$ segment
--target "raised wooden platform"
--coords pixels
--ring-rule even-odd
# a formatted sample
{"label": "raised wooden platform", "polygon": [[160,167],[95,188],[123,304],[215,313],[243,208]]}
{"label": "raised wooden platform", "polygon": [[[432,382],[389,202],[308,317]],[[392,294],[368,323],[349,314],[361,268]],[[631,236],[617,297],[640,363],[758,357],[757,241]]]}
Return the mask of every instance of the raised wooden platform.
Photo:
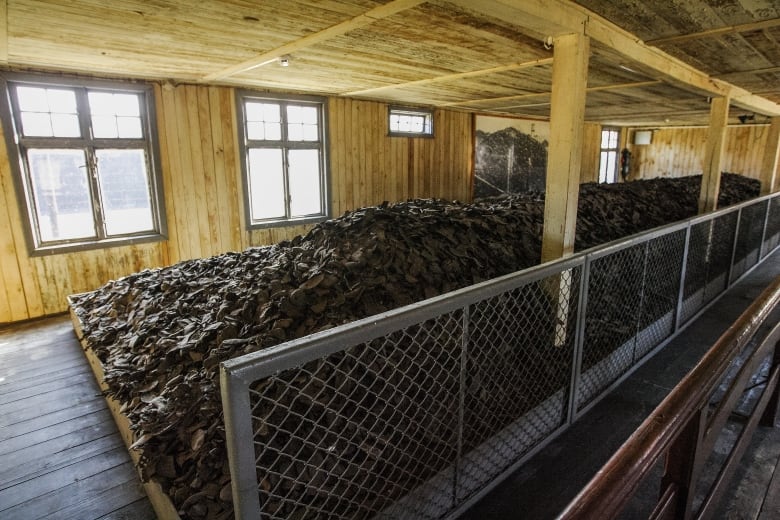
{"label": "raised wooden platform", "polygon": [[[178,513],[170,499],[163,491],[159,484],[153,479],[148,482],[143,483],[143,487],[156,513],[159,520],[180,520]],[[137,450],[129,449],[136,440],[128,420],[120,411],[121,406],[119,402],[106,395],[105,401],[118,429],[119,433],[127,448],[134,465],[138,465],[140,454]],[[95,378],[99,385],[101,390],[105,391],[107,387],[104,382],[104,369],[99,359],[87,346],[85,341],[81,322],[76,313],[71,310],[70,314],[74,331],[91,368]]]}

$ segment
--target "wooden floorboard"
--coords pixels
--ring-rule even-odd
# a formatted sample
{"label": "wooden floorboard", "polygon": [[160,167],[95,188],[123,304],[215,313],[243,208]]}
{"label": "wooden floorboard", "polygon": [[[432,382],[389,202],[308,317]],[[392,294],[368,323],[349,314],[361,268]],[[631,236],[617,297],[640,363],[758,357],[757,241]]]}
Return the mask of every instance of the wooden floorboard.
{"label": "wooden floorboard", "polygon": [[[0,441],[0,457],[4,457],[8,454],[30,447],[54,438],[75,433],[99,423],[113,420],[109,411],[104,408],[97,407],[96,409],[82,415],[73,418],[67,421],[59,422],[55,424],[47,425],[37,430]],[[0,430],[0,437],[2,434],[2,430]]]}
{"label": "wooden floorboard", "polygon": [[156,518],[132,462],[74,333],[68,315],[0,329],[0,520],[68,519],[91,520],[145,520]]}

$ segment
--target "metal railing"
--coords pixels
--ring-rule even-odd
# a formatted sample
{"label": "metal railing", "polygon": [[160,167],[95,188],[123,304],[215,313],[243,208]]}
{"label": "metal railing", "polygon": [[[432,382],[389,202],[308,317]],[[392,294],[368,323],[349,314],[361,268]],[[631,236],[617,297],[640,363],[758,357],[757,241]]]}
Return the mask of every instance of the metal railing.
{"label": "metal railing", "polygon": [[[565,520],[603,518],[617,518],[644,481],[648,480],[656,463],[663,457],[665,461],[658,502],[647,517],[654,519],[712,518],[721,497],[759,423],[772,427],[778,417],[778,380],[780,376],[780,324],[776,324],[753,345],[751,341],[780,302],[780,276],[752,304],[718,340],[697,365],[656,408],[558,517]],[[763,391],[751,406],[743,427],[712,482],[702,482],[703,471],[730,416],[743,398],[748,386],[764,366],[768,369]],[[697,487],[706,492],[696,504]]]}
{"label": "metal railing", "polygon": [[657,229],[552,262],[227,361],[221,366],[221,387],[236,517],[241,518],[445,518],[457,516],[566,428],[675,335],[729,287],[764,259],[780,243],[780,193]]}

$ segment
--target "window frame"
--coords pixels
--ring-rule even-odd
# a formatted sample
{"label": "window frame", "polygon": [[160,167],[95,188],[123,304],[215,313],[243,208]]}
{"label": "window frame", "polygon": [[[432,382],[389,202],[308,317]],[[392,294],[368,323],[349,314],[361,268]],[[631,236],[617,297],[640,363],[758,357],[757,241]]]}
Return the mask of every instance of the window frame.
{"label": "window frame", "polygon": [[[22,219],[28,252],[31,257],[167,240],[167,227],[153,87],[145,83],[86,78],[38,73],[0,72],[0,86],[3,90],[4,99],[0,104],[0,114],[17,201]],[[36,149],[63,149],[84,151],[87,162],[98,150],[117,149],[143,149],[146,157],[147,177],[153,229],[130,233],[106,235],[104,211],[96,190],[99,181],[88,174],[88,193],[92,207],[92,216],[96,237],[66,239],[46,241],[42,239],[35,205],[34,186],[28,166],[27,151]],[[77,101],[77,116],[82,137],[46,137],[24,136],[21,130],[21,114],[16,93],[11,91],[17,85],[44,88],[60,88],[73,91]],[[90,132],[90,113],[84,110],[88,90],[138,95],[142,135],[141,139],[119,138],[93,138]],[[91,164],[89,168],[97,168],[96,164]]]}
{"label": "window frame", "polygon": [[[247,229],[251,230],[302,225],[322,222],[331,218],[330,183],[330,170],[328,148],[328,109],[327,98],[307,95],[290,95],[262,92],[245,89],[236,89],[237,125],[241,165],[244,207],[244,221]],[[283,179],[285,198],[285,216],[253,220],[252,215],[250,180],[249,155],[250,150],[260,148],[281,149],[283,157]],[[289,176],[287,154],[288,150],[310,150],[315,149],[319,151],[320,174],[319,179],[321,213],[302,216],[292,216],[290,209]],[[250,140],[247,135],[246,101],[268,102],[280,105],[281,140]],[[289,141],[287,137],[286,105],[301,105],[316,106],[318,115],[318,141]]]}
{"label": "window frame", "polygon": [[[610,184],[617,183],[619,177],[618,173],[620,168],[620,149],[621,129],[617,127],[606,126],[601,128],[599,142],[599,164],[597,174],[597,182],[600,184]],[[605,153],[615,153],[615,165],[612,172],[607,172],[606,180],[601,180],[602,155]],[[615,132],[617,135],[616,144],[614,148],[610,147],[605,148],[601,146],[604,138],[604,132]]]}
{"label": "window frame", "polygon": [[[387,121],[388,137],[410,137],[435,138],[434,109],[430,108],[413,107],[405,106],[388,106]],[[430,123],[430,132],[413,132],[395,131],[391,129],[391,119],[393,115],[403,115],[424,116]]]}

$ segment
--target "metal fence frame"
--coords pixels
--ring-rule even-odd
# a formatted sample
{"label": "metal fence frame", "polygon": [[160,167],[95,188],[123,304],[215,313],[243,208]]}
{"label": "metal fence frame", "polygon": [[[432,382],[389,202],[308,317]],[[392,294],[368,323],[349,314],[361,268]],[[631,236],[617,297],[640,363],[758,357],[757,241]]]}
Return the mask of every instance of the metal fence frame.
{"label": "metal fence frame", "polygon": [[[567,302],[563,322],[575,311],[570,337],[572,348],[569,372],[561,376],[570,380],[564,391],[562,421],[542,438],[537,439],[477,488],[461,496],[458,485],[469,475],[458,475],[463,461],[459,443],[457,459],[446,475],[454,481],[453,492],[439,511],[421,517],[454,518],[484,495],[562,432],[714,303],[723,292],[750,272],[780,244],[780,193],[755,199],[721,210],[662,227],[581,252],[567,258],[514,273],[227,361],[221,364],[221,390],[236,518],[273,518],[261,508],[256,462],[258,458],[249,389],[258,382],[357,346],[453,312],[462,316],[461,336],[452,340],[463,343],[464,357],[472,333],[469,329],[471,307],[532,284],[543,284],[569,276],[572,283],[565,292],[576,297],[570,303],[560,292],[559,299]],[[597,308],[589,309],[592,276],[596,276],[600,259],[632,256],[641,269],[634,333],[610,354],[584,370],[583,353],[594,347],[586,332],[590,317]],[[681,244],[674,244],[674,254],[662,255],[679,267],[679,272],[654,274],[648,270],[662,258],[651,259],[653,241],[672,241],[676,235],[683,239]],[[378,518],[410,518],[409,511],[394,513],[392,507],[374,512]],[[657,295],[646,279],[651,275],[657,276],[656,284],[670,279],[663,288],[667,294]],[[717,255],[729,257],[725,273],[712,273]],[[490,452],[492,438],[471,451],[472,456]],[[457,428],[460,443],[463,432],[463,403],[461,399]],[[660,302],[660,318],[645,309],[653,306],[653,298]],[[466,363],[460,362],[461,395],[465,382]],[[584,394],[583,385],[595,377],[597,387]],[[673,302],[668,298],[671,291],[675,293]],[[691,245],[694,233],[698,240]]]}

